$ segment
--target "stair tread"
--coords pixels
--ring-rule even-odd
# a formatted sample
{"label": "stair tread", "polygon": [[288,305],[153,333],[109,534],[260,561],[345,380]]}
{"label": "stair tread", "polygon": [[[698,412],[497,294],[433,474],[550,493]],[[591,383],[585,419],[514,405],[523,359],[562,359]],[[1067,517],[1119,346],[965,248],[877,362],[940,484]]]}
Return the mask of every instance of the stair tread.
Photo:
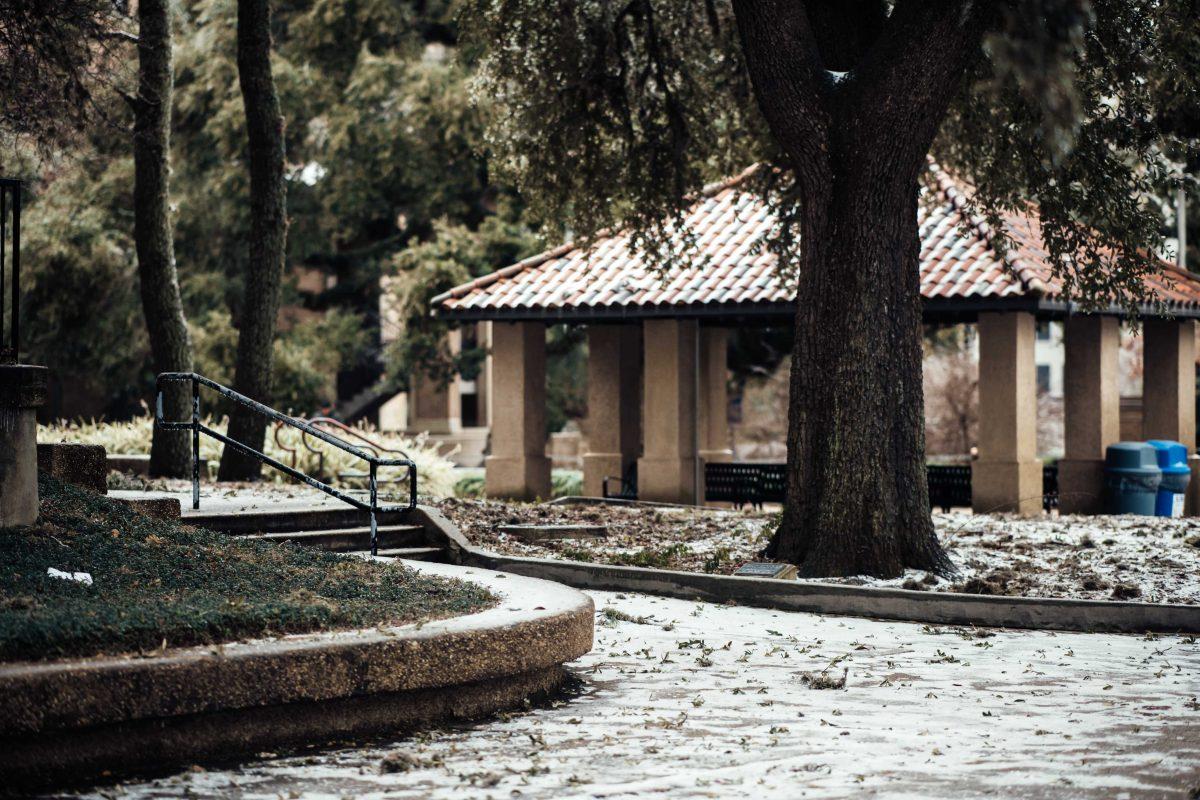
{"label": "stair tread", "polygon": [[377,555],[387,557],[402,557],[410,555],[442,553],[444,548],[432,546],[426,546],[424,547],[392,548],[382,549],[378,550]]}
{"label": "stair tread", "polygon": [[[272,532],[245,534],[245,538],[269,539],[314,538],[326,536],[357,535],[369,535],[370,531],[369,525],[346,528],[315,529],[285,532]],[[381,525],[377,527],[378,534],[414,531],[419,531],[423,528],[418,525],[404,524],[406,525]]]}

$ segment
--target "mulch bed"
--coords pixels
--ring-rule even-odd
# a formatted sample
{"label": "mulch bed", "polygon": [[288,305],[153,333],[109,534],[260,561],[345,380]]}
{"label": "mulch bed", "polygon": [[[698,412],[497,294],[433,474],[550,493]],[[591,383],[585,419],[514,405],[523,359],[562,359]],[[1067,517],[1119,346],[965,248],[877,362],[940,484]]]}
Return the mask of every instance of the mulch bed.
{"label": "mulch bed", "polygon": [[[938,534],[960,573],[951,580],[913,570],[898,578],[883,580],[864,576],[821,580],[846,584],[995,595],[1119,600],[1187,604],[1200,603],[1200,520],[1138,517],[1072,516],[1023,519],[1007,515],[975,515],[964,512],[934,513]],[[438,505],[475,544],[506,554],[730,575],[744,563],[758,559],[775,526],[776,514],[722,509],[683,509],[628,506],[572,506],[452,499]],[[609,536],[600,540],[545,540],[527,543],[498,532],[502,524],[604,524]]]}

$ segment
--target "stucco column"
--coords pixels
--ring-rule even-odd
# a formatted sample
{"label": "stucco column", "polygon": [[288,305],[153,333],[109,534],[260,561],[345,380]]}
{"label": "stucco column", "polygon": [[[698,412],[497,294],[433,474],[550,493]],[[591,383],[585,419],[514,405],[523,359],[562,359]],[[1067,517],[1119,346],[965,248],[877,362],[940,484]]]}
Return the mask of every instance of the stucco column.
{"label": "stucco column", "polygon": [[531,500],[550,498],[550,461],[545,455],[546,438],[545,329],[541,323],[526,322],[512,323],[495,322],[492,327],[492,384],[494,420],[491,430],[491,453],[485,460],[485,490],[490,497]]}
{"label": "stucco column", "polygon": [[1120,341],[1119,319],[1109,316],[1071,316],[1065,323],[1064,406],[1065,419],[1064,438],[1065,457],[1059,461],[1060,510],[1064,513],[1101,513],[1103,509],[1103,471],[1106,447],[1120,439],[1119,363]]}
{"label": "stucco column", "polygon": [[703,327],[700,331],[700,448],[700,455],[704,462],[723,462],[732,460],[733,455],[730,447],[727,408],[727,372],[728,330],[723,328]]}
{"label": "stucco column", "polygon": [[703,502],[697,491],[700,463],[697,456],[697,386],[698,326],[694,320],[646,320],[643,334],[645,374],[643,384],[643,454],[638,463],[638,499],[682,503]]}
{"label": "stucco column", "polygon": [[[476,380],[476,388],[478,424],[481,428],[490,426],[491,422],[490,379],[489,354],[481,365]],[[490,322],[477,323],[476,334],[476,341],[478,346],[486,349],[490,348]]]}
{"label": "stucco column", "polygon": [[1144,322],[1143,379],[1143,434],[1146,439],[1167,439],[1184,443],[1191,453],[1196,445],[1195,400],[1195,336],[1196,324],[1194,320],[1171,320],[1149,319]]}
{"label": "stucco column", "polygon": [[[1178,441],[1186,445],[1190,453],[1196,450],[1195,388],[1196,320],[1175,320],[1147,319],[1143,328],[1143,436],[1147,439],[1162,439]],[[1200,476],[1193,471],[1184,513],[1188,516],[1200,515]]]}
{"label": "stucco column", "polygon": [[23,526],[35,523],[39,513],[37,474],[36,409],[45,403],[48,373],[45,367],[26,365],[0,365],[0,528]]}
{"label": "stucco column", "polygon": [[1034,316],[1026,312],[988,312],[979,314],[979,456],[972,469],[973,509],[980,513],[1007,511],[1029,516],[1042,512],[1042,466],[1037,457],[1036,425],[1037,413]]}
{"label": "stucco column", "polygon": [[[426,432],[436,434],[454,433],[461,430],[461,400],[457,380],[453,379],[447,384],[441,385],[427,376],[419,374],[413,376],[408,405],[408,428],[415,433]],[[448,335],[448,347],[451,353],[458,353],[461,349],[461,332],[452,330]]]}
{"label": "stucco column", "polygon": [[640,420],[641,326],[636,324],[592,325],[588,327],[588,451],[583,455],[584,495],[596,497],[602,496],[604,477],[616,478],[611,488],[619,491],[619,480],[637,460],[640,441]]}

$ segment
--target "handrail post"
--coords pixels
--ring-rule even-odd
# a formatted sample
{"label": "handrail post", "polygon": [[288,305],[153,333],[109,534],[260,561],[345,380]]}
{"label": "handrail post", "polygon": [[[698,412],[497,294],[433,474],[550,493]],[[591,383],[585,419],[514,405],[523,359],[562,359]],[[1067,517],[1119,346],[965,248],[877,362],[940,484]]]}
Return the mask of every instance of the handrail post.
{"label": "handrail post", "polygon": [[376,556],[378,549],[377,510],[377,463],[371,459],[369,470],[370,512],[370,530],[371,550],[372,556]]}
{"label": "handrail post", "polygon": [[408,469],[409,473],[410,493],[410,508],[415,508],[417,504],[418,493],[417,490],[417,480],[416,467],[415,463],[410,463]]}
{"label": "handrail post", "polygon": [[192,504],[193,510],[199,510],[200,494],[199,490],[200,476],[200,458],[199,447],[200,425],[200,405],[199,384],[194,375],[191,380],[192,392],[192,420],[191,424],[192,434]]}

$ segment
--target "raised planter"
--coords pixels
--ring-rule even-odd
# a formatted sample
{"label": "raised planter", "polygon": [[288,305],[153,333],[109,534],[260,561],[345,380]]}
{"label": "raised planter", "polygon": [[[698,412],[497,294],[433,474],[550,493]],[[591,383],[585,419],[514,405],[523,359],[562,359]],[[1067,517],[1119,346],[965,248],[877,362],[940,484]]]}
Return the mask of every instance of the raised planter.
{"label": "raised planter", "polygon": [[448,556],[457,563],[547,579],[581,589],[636,592],[719,603],[733,602],[755,607],[925,623],[1096,632],[1141,633],[1200,633],[1200,606],[1176,605],[1133,602],[1014,597],[853,586],[805,581],[719,575],[504,555],[472,545],[454,524],[433,509],[418,507],[417,511],[432,536],[435,528],[446,543]]}
{"label": "raised planter", "polygon": [[0,790],[16,791],[136,772],[157,772],[183,764],[414,728],[440,720],[474,718],[519,705],[533,694],[557,690],[566,676],[561,665],[588,652],[592,646],[594,606],[590,598],[574,590],[544,581],[455,566],[414,562],[411,566],[424,572],[467,579],[485,586],[503,598],[497,607],[474,614],[421,624],[354,631],[290,636],[277,639],[171,651],[150,658],[112,657],[0,665]]}

